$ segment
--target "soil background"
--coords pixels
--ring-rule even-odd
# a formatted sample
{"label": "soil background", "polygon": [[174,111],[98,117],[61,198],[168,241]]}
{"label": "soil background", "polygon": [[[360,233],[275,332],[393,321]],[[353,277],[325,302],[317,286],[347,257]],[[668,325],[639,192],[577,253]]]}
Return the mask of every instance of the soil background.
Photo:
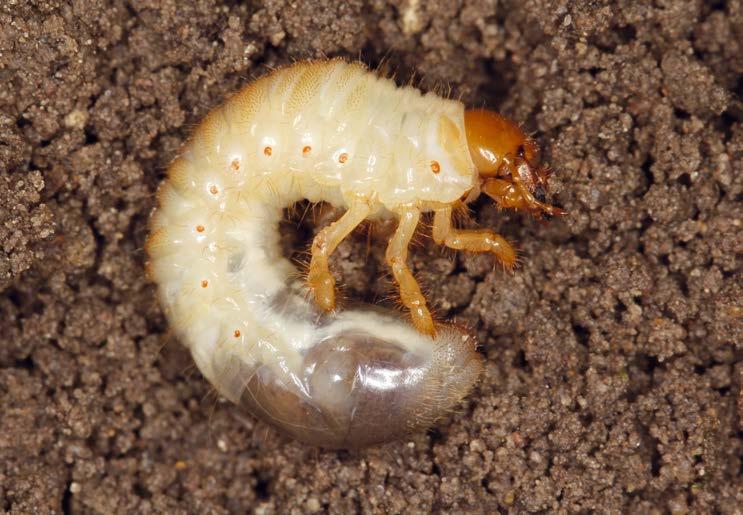
{"label": "soil background", "polygon": [[[229,1],[5,0],[0,7],[0,509],[13,513],[365,513],[616,511],[639,513],[740,513],[743,502],[743,359],[743,280],[740,267],[743,226],[743,6],[740,1],[393,0]],[[167,324],[143,272],[147,220],[163,170],[201,117],[247,80],[294,59],[325,56],[359,57],[374,67],[383,61],[404,81],[415,73],[422,89],[441,88],[471,105],[497,108],[533,131],[554,169],[552,198],[570,214],[546,224],[478,202],[467,225],[492,227],[519,244],[523,265],[513,274],[504,273],[489,257],[444,253],[422,235],[410,261],[440,313],[476,330],[488,363],[481,383],[460,409],[431,432],[356,453],[320,451],[286,439],[218,398],[194,369],[189,354],[169,337]],[[332,261],[350,298],[383,297],[382,239],[373,239],[369,255],[363,232],[343,244]]]}

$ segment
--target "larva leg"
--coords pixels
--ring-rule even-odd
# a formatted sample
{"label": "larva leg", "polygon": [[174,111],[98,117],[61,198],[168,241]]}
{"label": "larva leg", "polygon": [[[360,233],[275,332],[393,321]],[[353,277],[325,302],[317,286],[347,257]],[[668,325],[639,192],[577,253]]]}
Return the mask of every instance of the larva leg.
{"label": "larva leg", "polygon": [[483,192],[495,201],[501,209],[526,209],[527,205],[525,200],[512,182],[504,179],[492,178],[486,180],[481,187]]}
{"label": "larva leg", "polygon": [[447,207],[435,211],[433,226],[433,238],[436,243],[441,244],[453,249],[474,252],[491,252],[506,268],[512,268],[516,262],[516,253],[512,246],[501,236],[489,230],[457,230],[452,227],[452,207]]}
{"label": "larva leg", "polygon": [[388,245],[386,253],[386,261],[391,268],[394,278],[398,284],[402,302],[410,311],[413,324],[418,331],[432,336],[436,333],[432,317],[426,305],[426,301],[415,278],[407,265],[408,248],[410,241],[414,234],[420,218],[420,213],[418,209],[411,207],[405,207],[399,213],[400,217],[398,226]]}
{"label": "larva leg", "polygon": [[482,186],[482,191],[496,202],[501,208],[508,208],[528,210],[534,213],[539,213],[544,212],[551,216],[558,216],[564,214],[563,210],[554,206],[543,203],[536,199],[529,189],[519,178],[517,174],[512,174],[512,180],[498,179],[493,178],[486,180]]}
{"label": "larva leg", "polygon": [[329,257],[341,241],[353,231],[370,213],[370,206],[365,201],[359,201],[352,204],[342,217],[319,232],[314,238],[311,249],[311,259],[307,281],[318,306],[325,311],[332,311],[335,307],[335,281],[329,270],[328,263]]}
{"label": "larva leg", "polygon": [[529,189],[521,180],[517,174],[514,174],[512,179],[515,186],[527,204],[532,210],[536,210],[544,212],[551,216],[557,216],[565,214],[563,210],[554,206],[546,204],[537,200]]}

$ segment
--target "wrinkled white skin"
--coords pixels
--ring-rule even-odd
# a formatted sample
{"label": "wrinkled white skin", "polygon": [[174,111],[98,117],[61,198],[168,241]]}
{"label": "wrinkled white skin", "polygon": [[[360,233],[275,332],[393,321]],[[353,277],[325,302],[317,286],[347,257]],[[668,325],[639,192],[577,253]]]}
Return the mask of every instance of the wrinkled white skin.
{"label": "wrinkled white skin", "polygon": [[[435,339],[419,334],[398,314],[367,307],[320,315],[307,299],[295,268],[280,254],[278,226],[284,208],[300,200],[325,201],[342,208],[361,200],[372,206],[371,217],[393,217],[399,206],[412,203],[423,211],[456,201],[475,186],[477,175],[466,147],[462,104],[394,85],[357,65],[335,60],[298,64],[276,72],[249,85],[205,118],[161,185],[147,245],[149,274],[158,285],[161,301],[177,336],[190,350],[199,369],[222,395],[246,406],[257,415],[299,439],[327,447],[354,447],[384,441],[426,426],[450,411],[469,391],[480,372],[481,360],[470,337],[453,327],[440,329]],[[431,173],[431,160],[440,163],[440,173]]]}

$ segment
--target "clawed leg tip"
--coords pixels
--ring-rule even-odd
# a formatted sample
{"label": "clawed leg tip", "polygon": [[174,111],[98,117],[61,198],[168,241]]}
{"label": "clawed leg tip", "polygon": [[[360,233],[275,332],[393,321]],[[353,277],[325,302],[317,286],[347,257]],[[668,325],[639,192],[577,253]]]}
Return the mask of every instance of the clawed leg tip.
{"label": "clawed leg tip", "polygon": [[541,211],[550,218],[564,216],[568,214],[568,212],[558,207],[553,206],[549,206]]}

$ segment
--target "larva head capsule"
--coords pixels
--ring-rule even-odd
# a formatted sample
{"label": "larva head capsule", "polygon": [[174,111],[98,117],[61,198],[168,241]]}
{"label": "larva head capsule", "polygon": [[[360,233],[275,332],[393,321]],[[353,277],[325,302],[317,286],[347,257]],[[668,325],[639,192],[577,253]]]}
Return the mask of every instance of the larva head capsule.
{"label": "larva head capsule", "polygon": [[564,214],[560,209],[543,203],[548,190],[549,167],[541,165],[538,146],[534,140],[526,135],[516,124],[495,112],[483,109],[465,110],[465,129],[470,155],[480,176],[481,190],[492,198],[502,207],[528,211],[538,218],[545,214],[550,216]]}

